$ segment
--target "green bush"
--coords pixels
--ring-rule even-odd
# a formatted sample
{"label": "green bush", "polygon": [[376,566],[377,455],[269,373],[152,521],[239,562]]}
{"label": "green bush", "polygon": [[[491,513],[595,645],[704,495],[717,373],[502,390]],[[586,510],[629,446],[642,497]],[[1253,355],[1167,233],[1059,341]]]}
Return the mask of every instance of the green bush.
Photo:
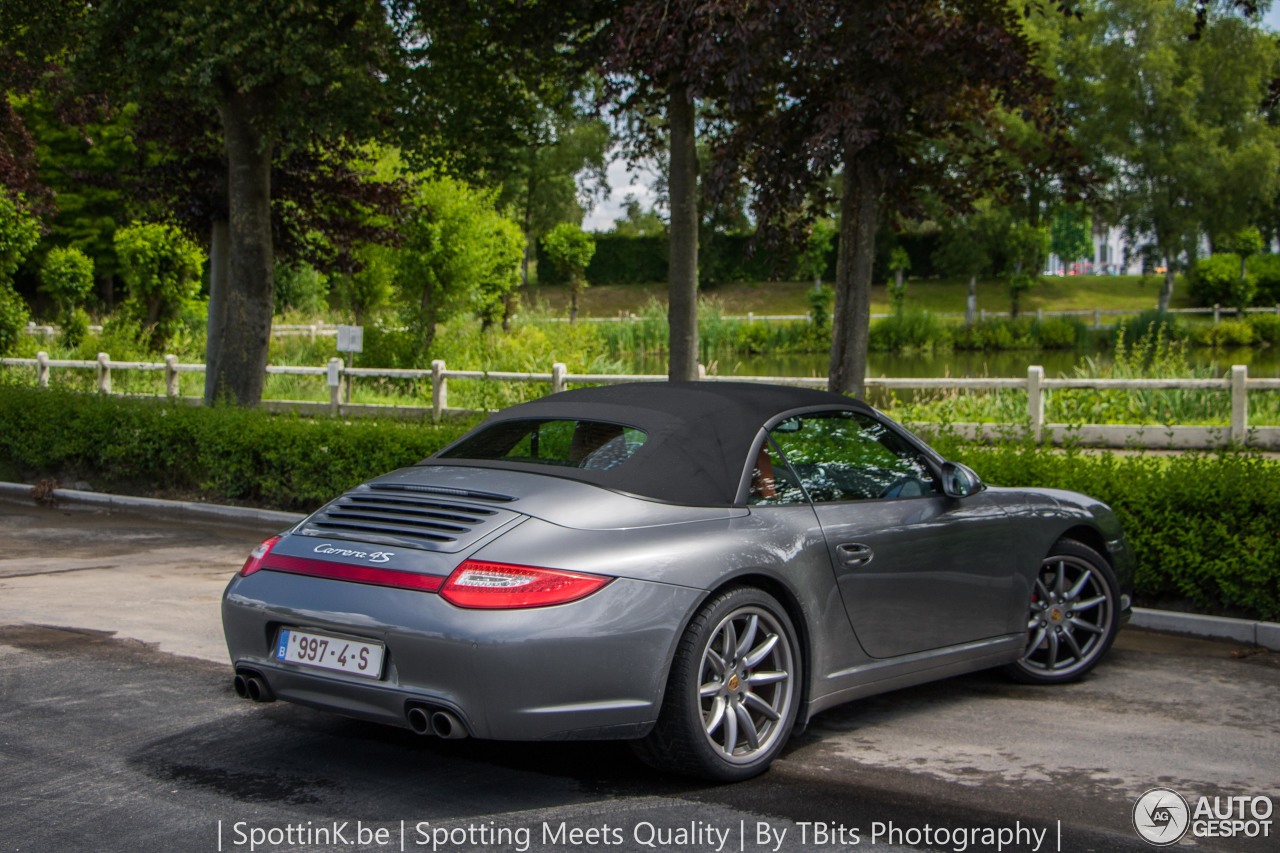
{"label": "green bush", "polygon": [[951,329],[929,312],[905,309],[902,313],[891,315],[871,324],[868,347],[871,351],[886,352],[896,352],[906,350],[929,350],[950,348],[952,341]]}
{"label": "green bush", "polygon": [[954,335],[954,349],[979,351],[1021,349],[1033,349],[1036,345],[1033,329],[1033,321],[1025,317],[1017,319],[997,318],[990,318],[956,329]]}
{"label": "green bush", "polygon": [[274,271],[274,314],[278,316],[292,310],[309,317],[323,316],[328,307],[328,296],[330,284],[329,278],[306,262],[276,263]]}
{"label": "green bush", "polygon": [[1248,272],[1254,277],[1257,287],[1257,293],[1254,299],[1254,305],[1272,306],[1280,303],[1280,255],[1274,254],[1260,254],[1250,258],[1248,262]]}
{"label": "green bush", "polygon": [[1247,316],[1247,321],[1253,329],[1255,340],[1275,346],[1280,345],[1280,314],[1251,314]]}
{"label": "green bush", "polygon": [[200,288],[205,252],[175,225],[136,222],[129,227],[120,229],[115,233],[114,242],[121,278],[128,287],[128,295],[121,312],[148,331],[151,351],[158,353],[164,350],[171,340],[183,327],[183,316],[189,302],[195,298]]}
{"label": "green bush", "polygon": [[1248,322],[1244,320],[1221,320],[1220,322],[1197,328],[1195,332],[1195,343],[1201,346],[1222,348],[1248,346],[1254,343],[1254,327]]}
{"label": "green bush", "polygon": [[470,423],[427,424],[416,422],[307,418],[234,408],[206,408],[0,386],[0,478],[30,479],[47,475],[66,481],[84,478],[100,489],[149,492],[171,490],[183,493],[198,492],[213,500],[257,503],[284,509],[310,510],[369,477],[418,461],[459,436]]}
{"label": "green bush", "polygon": [[0,356],[7,355],[23,337],[23,331],[26,327],[30,317],[26,303],[7,281],[0,280]]}
{"label": "green bush", "polygon": [[1132,345],[1144,340],[1154,340],[1158,338],[1165,341],[1181,340],[1185,338],[1187,333],[1184,325],[1177,316],[1154,309],[1148,309],[1118,329],[1118,338]]}
{"label": "green bush", "polygon": [[1197,261],[1190,274],[1190,294],[1197,304],[1204,306],[1219,305],[1237,307],[1246,307],[1251,304],[1257,291],[1256,281],[1251,273],[1241,278],[1241,256],[1233,253],[1219,253]]}
{"label": "green bush", "polygon": [[1169,456],[1047,451],[1027,447],[969,448],[958,449],[955,456],[978,471],[988,481],[999,485],[1057,487],[1083,492],[1111,504],[1123,524],[1136,559],[1135,586],[1139,605],[1188,606],[1201,611],[1270,620],[1280,619],[1280,492],[1273,485],[1280,481],[1280,461],[1249,453],[1191,453]]}
{"label": "green bush", "polygon": [[1051,317],[1035,322],[1032,327],[1032,335],[1039,347],[1043,349],[1073,349],[1085,343],[1088,339],[1088,327],[1076,317]]}

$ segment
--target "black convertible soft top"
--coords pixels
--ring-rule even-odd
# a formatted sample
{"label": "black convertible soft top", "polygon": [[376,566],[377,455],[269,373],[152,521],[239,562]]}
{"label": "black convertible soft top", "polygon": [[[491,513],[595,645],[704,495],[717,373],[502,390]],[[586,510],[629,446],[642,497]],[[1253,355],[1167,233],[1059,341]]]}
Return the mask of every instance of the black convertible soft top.
{"label": "black convertible soft top", "polygon": [[[767,384],[717,381],[695,382],[632,383],[566,391],[503,410],[423,463],[518,470],[569,478],[644,497],[688,506],[726,506],[734,503],[751,446],[763,425],[776,415],[798,409],[825,407],[869,411],[865,404],[838,394],[812,389]],[[503,460],[480,460],[441,456],[494,424],[518,420],[540,420],[573,419],[601,421],[633,427],[647,433],[647,439],[625,463],[610,469],[562,468]]]}

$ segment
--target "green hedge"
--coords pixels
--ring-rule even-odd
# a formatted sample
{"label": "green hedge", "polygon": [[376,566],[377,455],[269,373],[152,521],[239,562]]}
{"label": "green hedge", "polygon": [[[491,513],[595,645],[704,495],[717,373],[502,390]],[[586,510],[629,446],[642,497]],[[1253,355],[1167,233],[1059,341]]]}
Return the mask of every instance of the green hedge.
{"label": "green hedge", "polygon": [[1135,581],[1138,604],[1280,621],[1280,460],[1246,452],[1188,453],[1176,455],[1054,452],[1022,447],[956,448],[953,455],[973,467],[986,481],[1002,485],[1055,487],[1083,492],[1111,504],[1122,522],[1137,561]]}
{"label": "green hedge", "polygon": [[[457,437],[470,425],[296,417],[228,408],[209,409],[0,386],[0,479],[57,478],[66,483],[85,478],[97,489],[140,493],[197,492],[211,500],[251,502],[286,509],[309,510],[369,477],[415,462]],[[944,435],[935,441],[941,451],[974,467],[989,482],[1003,485],[1057,487],[1088,493],[1112,505],[1123,523],[1137,559],[1136,588],[1139,603],[1280,621],[1280,460],[1247,453],[1127,454],[1048,451],[1020,444],[975,448]]]}
{"label": "green hedge", "polygon": [[210,409],[145,401],[0,387],[0,479],[33,480],[38,477],[55,477],[65,485],[83,479],[99,490],[150,493],[197,493],[211,500],[246,502],[293,510],[310,510],[368,478],[418,461],[460,435],[470,424],[308,418],[221,407]]}

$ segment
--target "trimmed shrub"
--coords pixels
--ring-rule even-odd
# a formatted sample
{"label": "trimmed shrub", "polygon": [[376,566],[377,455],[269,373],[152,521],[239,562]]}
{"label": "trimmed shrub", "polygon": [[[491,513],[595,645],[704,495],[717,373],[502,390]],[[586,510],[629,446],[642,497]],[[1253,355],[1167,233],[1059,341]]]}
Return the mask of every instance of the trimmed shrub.
{"label": "trimmed shrub", "polygon": [[97,489],[196,492],[215,500],[262,504],[285,509],[310,510],[372,476],[414,463],[460,436],[471,422],[435,425],[416,422],[308,418],[235,408],[208,408],[0,386],[0,476],[23,479],[49,475],[65,480],[88,479]]}

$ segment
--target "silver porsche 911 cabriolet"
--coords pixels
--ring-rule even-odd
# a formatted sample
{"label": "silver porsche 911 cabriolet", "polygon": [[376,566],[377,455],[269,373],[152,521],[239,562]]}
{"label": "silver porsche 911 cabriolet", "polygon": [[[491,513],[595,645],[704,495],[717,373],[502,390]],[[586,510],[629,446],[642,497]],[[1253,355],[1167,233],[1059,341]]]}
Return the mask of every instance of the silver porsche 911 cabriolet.
{"label": "silver porsche 911 cabriolet", "polygon": [[569,391],[504,410],[429,459],[358,486],[255,550],[224,592],[223,619],[238,694],[262,701],[277,698],[437,736],[501,739],[630,739],[643,759],[660,768],[705,778],[733,781],[761,773],[813,714],[855,698],[998,665],[1020,682],[1055,683],[1081,678],[1106,653],[1130,608],[1131,558],[1120,526],[1109,507],[1084,495],[1052,490],[988,487],[970,469],[942,458],[910,433],[861,402],[827,392],[755,384],[702,382],[625,385]]}

